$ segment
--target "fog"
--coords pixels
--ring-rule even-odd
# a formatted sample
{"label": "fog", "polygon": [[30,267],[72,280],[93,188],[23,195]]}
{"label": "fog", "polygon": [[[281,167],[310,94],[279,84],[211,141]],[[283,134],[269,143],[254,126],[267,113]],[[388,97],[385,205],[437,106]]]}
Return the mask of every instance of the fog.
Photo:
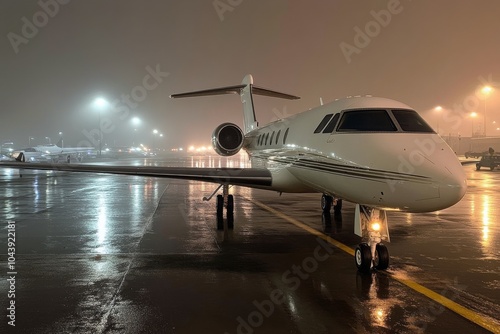
{"label": "fog", "polygon": [[[500,134],[500,87],[499,0],[457,1],[322,1],[251,1],[245,0],[135,1],[127,0],[89,1],[48,0],[32,1],[3,0],[0,5],[1,56],[0,123],[0,142],[14,141],[16,147],[46,143],[59,141],[61,131],[66,146],[92,145],[100,125],[104,137],[103,143],[113,146],[125,146],[137,142],[168,148],[208,144],[214,127],[224,122],[242,123],[241,105],[238,96],[201,97],[192,99],[170,99],[169,94],[239,84],[246,74],[252,74],[256,85],[301,96],[299,101],[255,97],[257,118],[261,124],[309,109],[337,98],[366,94],[391,98],[406,103],[421,113],[443,135],[470,136],[473,131],[490,135]],[[487,94],[480,91],[486,84],[493,89]],[[98,106],[95,101],[99,97],[108,102]],[[469,115],[474,111],[478,114],[473,123]],[[132,123],[134,116],[141,122]]]}

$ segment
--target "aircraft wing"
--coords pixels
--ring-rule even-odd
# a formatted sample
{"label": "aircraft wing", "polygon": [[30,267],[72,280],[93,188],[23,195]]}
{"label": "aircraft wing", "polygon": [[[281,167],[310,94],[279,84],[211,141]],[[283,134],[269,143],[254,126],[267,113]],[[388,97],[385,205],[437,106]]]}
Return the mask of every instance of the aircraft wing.
{"label": "aircraft wing", "polygon": [[223,184],[227,184],[254,187],[262,187],[271,186],[272,182],[272,177],[270,171],[266,169],[254,168],[209,168],[169,167],[147,166],[122,166],[83,164],[52,164],[36,163],[12,162],[1,162],[0,167],[9,168],[44,170],[97,173],[116,174],[143,176],[171,178],[201,181]]}
{"label": "aircraft wing", "polygon": [[462,165],[464,165],[475,164],[479,162],[479,160],[474,160],[472,161],[460,161]]}

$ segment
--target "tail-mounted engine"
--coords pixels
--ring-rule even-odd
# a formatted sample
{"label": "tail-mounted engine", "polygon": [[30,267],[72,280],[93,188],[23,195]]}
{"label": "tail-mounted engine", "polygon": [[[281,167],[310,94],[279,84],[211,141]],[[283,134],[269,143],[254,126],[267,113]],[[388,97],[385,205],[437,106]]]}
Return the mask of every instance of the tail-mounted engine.
{"label": "tail-mounted engine", "polygon": [[241,129],[237,125],[230,123],[223,123],[217,127],[214,131],[212,135],[212,145],[214,149],[219,155],[226,156],[230,156],[236,154],[242,148],[244,139],[244,135]]}

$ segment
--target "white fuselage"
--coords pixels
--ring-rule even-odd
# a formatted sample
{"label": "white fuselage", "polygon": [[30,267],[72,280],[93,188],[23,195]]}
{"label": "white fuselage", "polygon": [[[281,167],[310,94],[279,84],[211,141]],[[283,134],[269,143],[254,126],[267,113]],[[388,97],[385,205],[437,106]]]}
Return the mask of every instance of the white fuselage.
{"label": "white fuselage", "polygon": [[40,161],[46,161],[53,160],[59,158],[66,158],[70,156],[77,155],[81,155],[85,153],[91,148],[79,147],[74,147],[62,148],[56,145],[52,144],[53,145],[42,145],[14,151],[11,156],[15,159],[17,159],[20,153],[24,153],[25,161],[29,162]]}
{"label": "white fuselage", "polygon": [[[403,130],[404,124],[396,119],[391,110],[412,110],[408,106],[394,100],[370,97],[360,97],[339,100],[252,131],[246,135],[244,147],[251,156],[253,167],[264,167],[272,170],[273,184],[269,189],[286,192],[321,192],[356,203],[386,209],[392,209],[410,212],[430,212],[446,208],[455,204],[462,198],[466,190],[466,178],[462,167],[455,154],[442,138],[433,131],[420,132]],[[370,110],[386,110],[396,128],[390,131],[366,131],[337,129],[345,112],[353,111],[364,112]],[[330,131],[314,133],[325,116],[338,114],[335,130]]]}

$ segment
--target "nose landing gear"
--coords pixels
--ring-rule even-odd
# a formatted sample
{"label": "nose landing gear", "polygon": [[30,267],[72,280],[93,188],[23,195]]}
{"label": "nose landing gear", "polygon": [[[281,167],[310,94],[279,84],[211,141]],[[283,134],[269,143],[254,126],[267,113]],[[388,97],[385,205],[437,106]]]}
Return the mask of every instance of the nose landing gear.
{"label": "nose landing gear", "polygon": [[367,272],[373,268],[379,270],[384,270],[388,268],[389,262],[389,254],[386,246],[380,243],[375,244],[375,250],[374,255],[372,255],[371,246],[367,243],[361,243],[356,247],[355,252],[355,263],[359,271],[363,272]]}
{"label": "nose landing gear", "polygon": [[386,246],[380,242],[384,240],[388,242],[390,241],[387,222],[387,218],[385,210],[377,209],[357,204],[355,214],[355,233],[363,238],[363,242],[358,245],[355,250],[355,263],[359,271],[363,272],[367,272],[373,268],[379,270],[384,270],[388,268],[389,264],[389,254]]}

